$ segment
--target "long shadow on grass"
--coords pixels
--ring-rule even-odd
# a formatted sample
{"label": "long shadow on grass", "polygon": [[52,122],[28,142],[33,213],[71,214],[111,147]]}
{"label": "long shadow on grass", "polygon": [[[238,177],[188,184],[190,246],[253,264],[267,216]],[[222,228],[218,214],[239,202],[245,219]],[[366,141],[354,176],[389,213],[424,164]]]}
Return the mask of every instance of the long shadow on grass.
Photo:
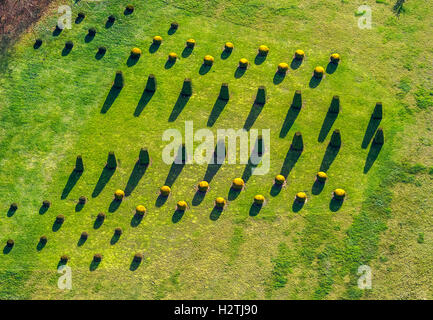
{"label": "long shadow on grass", "polygon": [[262,208],[262,205],[252,204],[249,211],[249,216],[253,217],[257,216],[260,212]]}
{"label": "long shadow on grass", "polygon": [[265,56],[258,54],[257,54],[255,58],[254,62],[256,65],[260,65],[266,60],[266,56]]}
{"label": "long shadow on grass", "polygon": [[185,212],[184,210],[176,210],[173,215],[172,218],[172,222],[174,223],[178,223],[182,218]]}
{"label": "long shadow on grass", "polygon": [[182,58],[187,58],[192,54],[193,50],[192,48],[186,47],[185,47],[181,54]]}
{"label": "long shadow on grass", "polygon": [[116,99],[119,95],[121,91],[121,88],[119,88],[112,86],[101,109],[100,113],[104,114],[110,109]]}
{"label": "long shadow on grass", "polygon": [[274,76],[273,79],[273,83],[276,85],[280,84],[285,79],[286,75],[286,73],[282,73],[277,71]]}
{"label": "long shadow on grass", "polygon": [[221,59],[224,60],[228,58],[228,56],[229,58],[232,52],[232,50],[228,50],[224,49],[221,54]]}
{"label": "long shadow on grass", "polygon": [[293,125],[299,114],[301,109],[299,108],[295,108],[292,104],[288,111],[280,132],[279,137],[282,138],[286,137],[287,134]]}
{"label": "long shadow on grass", "polygon": [[212,156],[212,161],[209,163],[204,177],[203,180],[208,182],[210,183],[218,171],[225,161],[226,156],[225,141],[220,139],[217,143]]}
{"label": "long shadow on grass", "polygon": [[133,170],[130,176],[124,191],[125,192],[125,196],[129,196],[133,191],[136,187],[141,179],[145,173],[147,169],[147,166],[143,166],[141,165],[137,162],[135,165]]}
{"label": "long shadow on grass", "polygon": [[147,91],[145,89],[142,95],[134,112],[134,116],[136,117],[140,116],[141,113],[153,97],[154,93],[153,91]]}
{"label": "long shadow on grass", "polygon": [[247,118],[243,127],[244,130],[249,131],[260,114],[265,104],[254,103]]}
{"label": "long shadow on grass", "polygon": [[344,201],[342,200],[338,200],[334,198],[332,198],[330,202],[329,207],[332,212],[335,212],[339,210],[343,204]]}
{"label": "long shadow on grass", "polygon": [[331,165],[335,159],[339,152],[340,148],[338,147],[334,147],[329,144],[328,145],[321,163],[320,170],[321,171],[325,172],[328,171]]}
{"label": "long shadow on grass", "polygon": [[377,144],[373,142],[370,147],[370,148],[366,161],[364,169],[364,173],[368,173],[368,171],[369,171],[376,160],[381,150],[383,145],[381,144]]}
{"label": "long shadow on grass", "polygon": [[208,120],[207,122],[207,126],[210,127],[212,127],[215,123],[218,118],[224,109],[228,102],[228,100],[225,100],[217,99],[214,105]]}
{"label": "long shadow on grass", "polygon": [[91,265],[90,263],[89,270],[91,271],[95,271],[98,267],[100,263],[100,261],[98,261],[92,260]]}
{"label": "long shadow on grass", "polygon": [[82,174],[82,172],[80,172],[73,170],[69,177],[67,182],[62,192],[61,199],[65,199],[69,194],[78,181]]}
{"label": "long shadow on grass", "polygon": [[203,64],[202,64],[199,70],[199,74],[201,75],[205,75],[206,74],[211,70],[211,66]]}
{"label": "long shadow on grass", "polygon": [[206,192],[204,192],[197,190],[193,198],[192,203],[193,206],[197,206],[201,204],[204,199],[206,195]]}
{"label": "long shadow on grass", "polygon": [[186,105],[190,98],[190,96],[187,96],[180,94],[177,100],[169,117],[168,121],[171,122],[175,121],[178,117]]}
{"label": "long shadow on grass", "polygon": [[335,113],[327,112],[326,116],[322,125],[318,138],[318,142],[323,142],[326,138],[335,121],[338,116],[338,113]]}
{"label": "long shadow on grass", "polygon": [[17,209],[12,207],[12,206],[8,209],[7,213],[7,217],[11,217],[16,213]]}
{"label": "long shadow on grass", "polygon": [[331,74],[332,74],[336,71],[338,67],[338,63],[329,62],[326,68],[326,73]]}
{"label": "long shadow on grass", "polygon": [[381,119],[375,119],[372,114],[364,136],[361,147],[364,149],[366,149],[367,148],[375,133],[381,121]]}
{"label": "long shadow on grass", "polygon": [[312,194],[315,195],[319,195],[322,191],[325,185],[325,183],[320,181],[316,179],[312,187]]}
{"label": "long shadow on grass", "polygon": [[319,78],[312,76],[311,80],[310,78],[309,87],[311,88],[315,88],[321,83],[322,79],[323,78]]}
{"label": "long shadow on grass", "polygon": [[292,149],[292,146],[288,151],[284,160],[281,170],[280,174],[287,178],[291,171],[294,167],[295,165],[302,153],[302,151]]}
{"label": "long shadow on grass", "polygon": [[135,228],[135,227],[139,226],[142,220],[143,220],[143,216],[142,215],[134,214],[132,218],[130,223],[131,227]]}
{"label": "long shadow on grass", "polygon": [[113,169],[109,169],[106,167],[104,167],[97,183],[92,193],[92,197],[94,198],[98,196],[102,191],[111,178],[115,172],[117,170]]}
{"label": "long shadow on grass", "polygon": [[114,199],[113,199],[109,206],[108,211],[111,213],[115,212],[120,206],[122,202],[123,201],[121,201]]}
{"label": "long shadow on grass", "polygon": [[176,157],[173,162],[170,168],[170,170],[167,177],[165,181],[165,185],[172,187],[172,186],[182,171],[186,163],[186,157],[187,159],[186,151],[185,147],[181,145],[178,150]]}
{"label": "long shadow on grass", "polygon": [[299,68],[302,65],[303,59],[299,59],[293,58],[291,63],[290,65],[291,69],[295,70]]}
{"label": "long shadow on grass", "polygon": [[248,68],[242,68],[238,66],[234,74],[234,77],[237,79],[241,78],[245,73],[247,69]]}
{"label": "long shadow on grass", "polygon": [[219,219],[222,213],[223,209],[218,207],[214,207],[210,214],[209,218],[211,219],[209,220],[215,221]]}
{"label": "long shadow on grass", "polygon": [[128,58],[126,63],[128,67],[132,67],[138,63],[139,59],[139,57],[129,56],[129,58]]}

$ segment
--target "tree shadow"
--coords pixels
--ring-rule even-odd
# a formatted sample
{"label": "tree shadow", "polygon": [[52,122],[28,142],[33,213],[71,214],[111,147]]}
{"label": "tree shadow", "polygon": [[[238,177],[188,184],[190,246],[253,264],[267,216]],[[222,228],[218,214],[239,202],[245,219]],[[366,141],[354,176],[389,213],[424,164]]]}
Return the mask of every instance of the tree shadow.
{"label": "tree shadow", "polygon": [[315,195],[319,195],[322,191],[325,185],[325,183],[320,181],[316,179],[312,187],[312,194]]}
{"label": "tree shadow", "polygon": [[37,251],[41,251],[46,245],[47,242],[46,241],[42,241],[40,240],[37,245],[36,248]]}
{"label": "tree shadow", "polygon": [[290,66],[292,70],[296,70],[297,69],[302,65],[303,59],[299,59],[293,58],[291,63]]}
{"label": "tree shadow", "polygon": [[371,117],[364,136],[361,147],[364,149],[366,149],[367,148],[375,133],[381,121],[381,119],[377,119],[373,117],[373,114]]}
{"label": "tree shadow", "polygon": [[134,214],[132,218],[130,223],[131,227],[135,228],[135,227],[139,226],[142,220],[143,220],[143,216],[138,214]]}
{"label": "tree shadow", "polygon": [[267,56],[265,55],[263,55],[257,54],[255,58],[254,62],[256,65],[260,65],[265,61]]}
{"label": "tree shadow", "polygon": [[164,66],[165,69],[169,69],[175,65],[176,61],[177,60],[167,60]]}
{"label": "tree shadow", "polygon": [[65,199],[69,194],[78,181],[82,174],[82,172],[77,171],[73,170],[69,177],[67,182],[62,192],[61,199]]}
{"label": "tree shadow", "polygon": [[119,88],[112,86],[105,100],[100,112],[103,114],[104,114],[109,110],[120,93],[122,88]]}
{"label": "tree shadow", "polygon": [[245,73],[247,69],[248,68],[243,68],[238,66],[236,70],[235,69],[234,77],[238,79],[242,77]]}
{"label": "tree shadow", "polygon": [[199,74],[202,75],[203,75],[207,74],[210,70],[212,66],[204,64],[202,64],[199,70]]}
{"label": "tree shadow", "polygon": [[158,44],[152,43],[149,48],[149,53],[153,54],[154,53],[160,48],[160,44]]}
{"label": "tree shadow", "polygon": [[208,119],[207,124],[208,127],[212,127],[215,123],[218,118],[224,109],[228,102],[228,100],[222,100],[218,98],[217,99],[213,107],[210,115]]}
{"label": "tree shadow", "polygon": [[187,58],[192,54],[193,50],[193,48],[187,47],[185,47],[182,52],[181,56],[183,57],[181,58]]}
{"label": "tree shadow", "polygon": [[292,105],[291,105],[288,111],[280,132],[279,137],[282,138],[286,137],[287,134],[293,125],[299,114],[301,109],[297,108],[296,108]]}
{"label": "tree shadow", "polygon": [[338,63],[329,62],[326,68],[326,73],[331,74],[332,74],[336,71],[338,67]]}
{"label": "tree shadow", "polygon": [[265,104],[254,103],[246,120],[243,127],[244,130],[249,131],[260,114]]}
{"label": "tree shadow", "polygon": [[261,205],[260,205],[253,203],[250,208],[249,212],[249,216],[253,217],[257,216],[260,212],[263,206]]}
{"label": "tree shadow", "polygon": [[204,177],[203,180],[208,182],[209,184],[225,161],[226,154],[225,149],[225,141],[223,140],[219,140],[216,145],[212,156],[212,161],[209,163]]}
{"label": "tree shadow", "polygon": [[300,211],[303,207],[305,203],[305,202],[298,201],[295,199],[292,205],[292,211],[295,212],[295,213]]}
{"label": "tree shadow", "polygon": [[141,113],[150,101],[152,98],[155,92],[154,91],[150,91],[144,90],[140,99],[134,112],[134,116],[136,117],[140,116]]}
{"label": "tree shadow", "polygon": [[63,221],[59,221],[56,219],[53,224],[52,229],[53,232],[57,232],[62,226],[63,225]]}
{"label": "tree shadow", "polygon": [[331,165],[335,159],[339,152],[340,148],[341,147],[334,147],[329,144],[328,144],[319,170],[324,172],[328,171]]}
{"label": "tree shadow", "polygon": [[93,227],[95,230],[100,228],[104,222],[105,219],[96,218],[94,223]]}
{"label": "tree shadow", "polygon": [[276,85],[280,84],[285,78],[286,77],[286,73],[284,72],[285,73],[279,72],[277,71],[274,76],[273,79],[273,83]]}
{"label": "tree shadow", "polygon": [[128,58],[126,63],[128,67],[132,67],[132,66],[136,65],[139,60],[139,57],[137,57],[130,55]]}
{"label": "tree shadow", "polygon": [[98,267],[99,266],[101,261],[96,261],[93,259],[89,267],[90,272],[91,271],[95,271]]}
{"label": "tree shadow", "polygon": [[230,56],[232,52],[232,50],[230,50],[224,49],[221,54],[221,56],[220,56],[222,60],[225,60],[230,57]]}
{"label": "tree shadow", "polygon": [[314,76],[312,76],[311,80],[310,78],[309,87],[311,88],[315,88],[321,83],[322,79],[323,78],[318,78]]}
{"label": "tree shadow", "polygon": [[3,254],[9,254],[13,247],[13,246],[8,245],[6,244],[3,249]]}
{"label": "tree shadow", "polygon": [[166,202],[168,198],[168,196],[164,196],[161,194],[160,193],[156,200],[155,205],[157,207],[162,207]]}
{"label": "tree shadow", "polygon": [[377,144],[373,142],[370,147],[370,148],[366,161],[364,168],[364,171],[365,175],[369,171],[376,160],[381,150],[383,145],[381,144]]}
{"label": "tree shadow", "polygon": [[185,212],[184,210],[175,210],[175,211],[172,217],[172,222],[174,223],[178,223],[182,218]]}
{"label": "tree shadow", "polygon": [[168,121],[170,122],[174,122],[178,117],[186,105],[190,98],[190,96],[188,96],[180,94],[177,100],[169,117]]}
{"label": "tree shadow", "polygon": [[7,212],[7,217],[11,217],[16,213],[17,209],[18,208],[13,208],[12,206],[10,207],[9,208]]}
{"label": "tree shadow", "polygon": [[211,219],[209,220],[215,221],[219,219],[222,213],[223,209],[224,208],[220,208],[215,206],[211,212],[209,218]]}
{"label": "tree shadow", "polygon": [[110,169],[106,167],[104,167],[97,183],[92,193],[92,197],[94,198],[98,196],[102,191],[105,187],[107,183],[108,183],[115,172],[117,170],[113,169]]}
{"label": "tree shadow", "polygon": [[125,196],[129,196],[133,191],[136,187],[146,171],[148,166],[141,166],[137,161],[136,163],[127,183],[127,184],[124,190],[125,194]]}
{"label": "tree shadow", "polygon": [[284,160],[281,170],[280,174],[287,178],[291,171],[294,167],[299,158],[302,153],[302,151],[292,149],[292,146],[288,151]]}
{"label": "tree shadow", "polygon": [[64,47],[61,54],[62,56],[66,56],[69,55],[69,54],[72,50],[72,48]]}
{"label": "tree shadow", "polygon": [[333,198],[332,198],[330,202],[329,207],[332,212],[334,212],[338,211],[341,207],[344,201],[345,200],[340,200]]}
{"label": "tree shadow", "polygon": [[192,203],[193,206],[197,206],[201,204],[204,199],[206,195],[206,192],[204,192],[197,190],[193,198]]}
{"label": "tree shadow", "polygon": [[119,240],[121,235],[114,233],[111,239],[110,238],[110,243],[111,245],[115,245]]}
{"label": "tree shadow", "polygon": [[326,138],[335,121],[338,116],[338,113],[335,113],[327,112],[326,116],[323,122],[318,138],[318,142],[323,142]]}
{"label": "tree shadow", "polygon": [[95,34],[87,34],[85,37],[85,43],[89,43],[90,42],[95,38]]}
{"label": "tree shadow", "polygon": [[230,201],[232,201],[236,199],[240,194],[242,190],[236,189],[235,189],[232,187],[231,187],[228,194],[228,198],[226,198]]}
{"label": "tree shadow", "polygon": [[120,206],[122,202],[121,200],[113,199],[109,206],[108,211],[111,213],[115,212]]}
{"label": "tree shadow", "polygon": [[283,187],[284,186],[274,183],[271,188],[270,193],[271,196],[274,197],[275,197],[280,194],[281,191]]}

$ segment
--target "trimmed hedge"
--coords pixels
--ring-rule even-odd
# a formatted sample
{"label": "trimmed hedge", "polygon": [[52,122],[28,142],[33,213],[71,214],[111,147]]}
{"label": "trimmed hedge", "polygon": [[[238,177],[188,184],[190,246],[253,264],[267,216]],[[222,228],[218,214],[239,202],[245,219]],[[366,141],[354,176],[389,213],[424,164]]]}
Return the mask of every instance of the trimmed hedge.
{"label": "trimmed hedge", "polygon": [[124,77],[122,71],[116,71],[113,87],[118,88],[123,88],[124,84]]}
{"label": "trimmed hedge", "polygon": [[198,190],[201,192],[207,192],[209,188],[209,183],[206,181],[201,181],[198,185]]}
{"label": "trimmed hedge", "polygon": [[296,90],[292,101],[292,105],[291,106],[296,109],[301,109],[303,105],[302,98],[302,94],[301,90]]}
{"label": "trimmed hedge", "polygon": [[299,131],[295,133],[292,140],[291,149],[297,151],[302,151],[304,147],[302,134]]}
{"label": "trimmed hedge", "polygon": [[274,180],[275,184],[279,185],[283,185],[284,184],[286,180],[284,176],[280,174],[278,174],[275,178]]}
{"label": "trimmed hedge", "polygon": [[125,192],[123,190],[119,189],[117,189],[114,194],[114,196],[115,200],[119,201],[123,200],[124,196],[125,196]]}
{"label": "trimmed hedge", "polygon": [[217,197],[215,200],[215,206],[219,208],[224,208],[224,207],[226,204],[226,200],[222,197]]}
{"label": "trimmed hedge", "polygon": [[236,190],[242,190],[243,186],[244,188],[245,183],[243,179],[241,178],[235,178],[232,183],[232,188]]}
{"label": "trimmed hedge", "polygon": [[163,196],[168,196],[170,194],[171,190],[172,189],[168,186],[162,186],[160,189],[160,194]]}
{"label": "trimmed hedge", "polygon": [[305,55],[304,51],[300,49],[299,49],[295,51],[295,59],[301,60],[304,59]]}
{"label": "trimmed hedge", "polygon": [[184,201],[178,201],[177,204],[177,210],[185,211],[186,210],[188,206],[186,202]]}
{"label": "trimmed hedge", "polygon": [[264,204],[265,200],[264,196],[260,194],[254,196],[254,203],[255,205],[259,205],[260,206]]}
{"label": "trimmed hedge", "polygon": [[323,67],[319,66],[317,66],[316,68],[315,66],[314,73],[314,77],[318,78],[322,78],[324,76],[325,70]]}
{"label": "trimmed hedge", "polygon": [[340,148],[341,146],[341,134],[339,129],[335,129],[337,130],[334,130],[332,135],[330,141],[329,145],[332,147],[336,148]]}
{"label": "trimmed hedge", "polygon": [[378,129],[373,140],[373,143],[379,145],[383,145],[384,143],[384,133],[382,128],[378,128]]}

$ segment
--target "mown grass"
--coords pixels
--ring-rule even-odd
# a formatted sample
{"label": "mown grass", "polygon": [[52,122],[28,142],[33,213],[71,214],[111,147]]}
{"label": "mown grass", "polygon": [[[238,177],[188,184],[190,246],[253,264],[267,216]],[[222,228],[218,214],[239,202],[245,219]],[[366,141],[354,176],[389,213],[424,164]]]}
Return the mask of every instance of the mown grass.
{"label": "mown grass", "polygon": [[[0,184],[1,211],[0,242],[12,237],[17,245],[0,260],[1,298],[147,298],[154,299],[187,298],[298,298],[360,298],[363,293],[355,287],[357,266],[376,259],[381,235],[386,227],[393,201],[392,187],[401,176],[399,140],[394,137],[414,115],[413,104],[429,107],[429,88],[424,80],[432,70],[423,62],[429,55],[417,43],[427,37],[422,21],[433,14],[421,5],[407,3],[405,12],[398,19],[388,7],[371,1],[375,15],[375,28],[370,31],[359,30],[353,12],[359,4],[337,3],[333,1],[187,1],[129,1],[137,7],[132,15],[122,15],[126,2],[121,0],[92,4],[80,3],[73,5],[74,13],[86,11],[84,21],[54,37],[52,32],[56,19],[52,13],[35,27],[35,33],[24,36],[14,49],[8,70],[1,78]],[[245,165],[223,165],[210,183],[210,190],[200,205],[193,207],[194,188],[205,175],[206,165],[185,166],[173,185],[173,194],[162,207],[155,206],[159,188],[169,175],[170,167],[162,162],[162,133],[169,128],[184,129],[184,121],[192,120],[196,129],[206,127],[222,81],[229,83],[231,98],[211,129],[242,128],[250,111],[258,86],[266,85],[269,99],[252,128],[271,129],[271,170],[266,176],[252,176],[248,181],[246,190],[217,217],[211,215],[215,196],[227,197],[232,179],[244,173]],[[344,144],[327,172],[331,177],[319,195],[312,195],[314,176],[320,167],[330,135],[322,142],[317,141],[333,94],[342,98],[342,110],[332,127],[341,129]],[[375,102],[384,102],[385,116],[381,124],[385,129],[386,143],[370,170],[363,173],[369,149],[360,148]],[[287,186],[275,197],[270,195],[273,178],[281,169],[295,131],[303,132],[305,150],[290,173]],[[153,161],[130,194],[114,212],[108,212],[114,190],[123,189],[137,176],[130,176],[142,146],[148,147]],[[330,53],[338,51],[344,58],[334,74],[328,74],[316,89],[308,86],[315,65],[326,66]],[[73,273],[73,290],[64,292],[57,289],[57,265],[62,254],[70,254]],[[307,58],[299,69],[290,71],[281,83],[275,84],[273,80],[278,62],[290,62],[294,51],[299,48],[306,50]],[[286,134],[280,135],[295,89],[302,89],[306,104]],[[185,76],[193,79],[194,94],[174,121],[169,121]],[[105,113],[101,112],[116,71],[120,69],[125,73],[125,86]],[[85,171],[66,197],[62,199],[77,154],[83,155]],[[98,183],[110,150],[115,151],[120,164],[106,185]],[[146,106],[139,103],[149,73],[155,74],[159,87]],[[331,192],[335,187],[344,187],[349,197],[337,212],[330,211]],[[263,193],[268,201],[257,216],[249,216],[253,195]],[[293,198],[297,191],[306,191],[310,198],[300,212],[292,211]],[[263,64],[255,65],[256,50],[261,43],[272,48]],[[199,72],[204,54],[213,54],[216,63],[207,74]],[[149,211],[139,225],[132,219],[136,204],[144,204]],[[236,64],[244,56],[252,64],[242,77],[235,78]],[[134,66],[127,65],[131,47],[140,47],[144,54]],[[182,217],[173,216],[177,200],[186,200],[191,207]],[[195,38],[198,44],[189,57],[181,56],[187,38]],[[145,259],[136,271],[130,271],[132,258],[135,252],[144,252]],[[153,35],[161,35],[165,41],[155,53],[148,52]],[[221,59],[223,44],[231,40],[236,48],[228,59]],[[94,253],[101,253],[104,259],[95,271],[89,270]],[[96,216],[99,211],[107,212],[107,219],[98,229],[93,228]],[[174,51],[181,57],[172,67],[165,68],[168,53]],[[67,219],[58,231],[53,231],[54,218],[63,213]],[[52,206],[45,214],[38,214],[43,199],[52,200]],[[93,41],[85,42],[88,27],[96,27],[98,31]],[[67,55],[61,55],[66,40],[74,41],[74,49]],[[48,235],[48,243],[41,251],[35,249],[42,234]],[[116,14],[118,19],[111,28],[103,27],[109,14]],[[116,226],[125,231],[115,244],[110,243]],[[169,36],[167,32],[172,20],[180,23],[179,31]],[[89,200],[80,211],[76,211],[77,199],[84,194]],[[7,212],[11,201],[20,204],[17,212],[8,218]],[[102,59],[95,59],[97,48],[102,45],[109,49]],[[32,47],[35,36],[43,38],[43,46],[36,51]],[[89,232],[89,239],[82,245],[77,245],[82,231]],[[419,94],[412,95],[414,88],[426,88]]]}

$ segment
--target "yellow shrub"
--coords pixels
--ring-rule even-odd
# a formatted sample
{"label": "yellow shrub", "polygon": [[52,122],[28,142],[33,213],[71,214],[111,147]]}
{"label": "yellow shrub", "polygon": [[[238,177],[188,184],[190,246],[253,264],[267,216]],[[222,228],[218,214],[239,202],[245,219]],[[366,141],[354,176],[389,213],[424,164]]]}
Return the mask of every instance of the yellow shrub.
{"label": "yellow shrub", "polygon": [[136,206],[136,213],[139,215],[144,215],[146,213],[146,209],[143,205],[140,205]]}
{"label": "yellow shrub", "polygon": [[168,57],[170,61],[173,61],[177,59],[178,57],[178,55],[176,53],[172,52],[170,54],[169,52],[169,57]]}
{"label": "yellow shrub", "polygon": [[254,203],[257,205],[261,205],[263,204],[265,200],[264,196],[259,194],[260,195],[255,195],[254,198]]}
{"label": "yellow shrub", "polygon": [[214,57],[210,55],[206,55],[204,58],[204,63],[205,65],[209,65],[209,66],[213,64],[214,60]]}
{"label": "yellow shrub", "polygon": [[170,194],[171,190],[172,189],[168,186],[163,186],[160,188],[160,192],[162,196],[168,196]]}
{"label": "yellow shrub", "polygon": [[278,66],[278,72],[282,73],[286,73],[289,69],[289,65],[286,63],[280,63]]}
{"label": "yellow shrub", "polygon": [[177,209],[183,211],[185,211],[187,208],[187,203],[184,201],[178,201],[177,204]]}
{"label": "yellow shrub", "polygon": [[196,42],[194,39],[188,39],[186,43],[186,46],[190,48],[193,48],[195,46]]}
{"label": "yellow shrub", "polygon": [[298,192],[296,195],[296,200],[300,202],[305,202],[307,198],[307,196],[305,192]]}
{"label": "yellow shrub", "polygon": [[232,186],[234,189],[239,190],[243,188],[244,184],[244,180],[241,178],[235,178],[233,181]]}
{"label": "yellow shrub", "polygon": [[125,194],[123,190],[118,189],[118,190],[115,191],[114,196],[116,200],[122,200],[124,198]]}
{"label": "yellow shrub", "polygon": [[330,58],[332,62],[337,63],[340,61],[340,55],[337,53],[333,53]]}
{"label": "yellow shrub", "polygon": [[299,49],[295,51],[295,58],[298,59],[303,59],[305,56],[305,54],[303,50]]}
{"label": "yellow shrub", "polygon": [[247,68],[249,63],[249,61],[245,58],[241,58],[243,59],[240,59],[239,63],[239,67],[242,68]]}
{"label": "yellow shrub", "polygon": [[260,55],[267,55],[269,51],[269,48],[265,45],[261,45],[258,50]]}
{"label": "yellow shrub", "polygon": [[328,177],[326,173],[324,172],[318,172],[316,176],[318,181],[320,182],[324,182],[326,181]]}
{"label": "yellow shrub", "polygon": [[134,47],[131,51],[131,55],[136,56],[137,56],[137,57],[141,55],[142,53],[141,49],[135,47],[135,49]]}
{"label": "yellow shrub", "polygon": [[323,76],[325,72],[324,68],[320,66],[316,66],[318,67],[315,67],[314,72],[314,76],[318,78],[324,77]]}
{"label": "yellow shrub", "polygon": [[199,191],[204,192],[206,192],[208,190],[209,186],[209,185],[207,181],[201,181],[198,186]]}
{"label": "yellow shrub", "polygon": [[225,45],[225,49],[229,51],[232,50],[233,50],[234,46],[234,44],[230,42],[226,42]]}
{"label": "yellow shrub", "polygon": [[161,36],[154,36],[153,41],[153,43],[158,45],[162,43],[162,39],[163,40]]}
{"label": "yellow shrub", "polygon": [[275,183],[279,185],[283,185],[285,182],[285,178],[284,176],[279,174],[279,176],[278,174],[275,178]]}
{"label": "yellow shrub", "polygon": [[222,208],[224,207],[226,203],[225,199],[221,197],[217,197],[215,201],[215,206],[220,207],[218,208]]}
{"label": "yellow shrub", "polygon": [[334,190],[333,194],[335,199],[340,200],[344,199],[346,195],[346,193],[344,189],[338,188]]}

